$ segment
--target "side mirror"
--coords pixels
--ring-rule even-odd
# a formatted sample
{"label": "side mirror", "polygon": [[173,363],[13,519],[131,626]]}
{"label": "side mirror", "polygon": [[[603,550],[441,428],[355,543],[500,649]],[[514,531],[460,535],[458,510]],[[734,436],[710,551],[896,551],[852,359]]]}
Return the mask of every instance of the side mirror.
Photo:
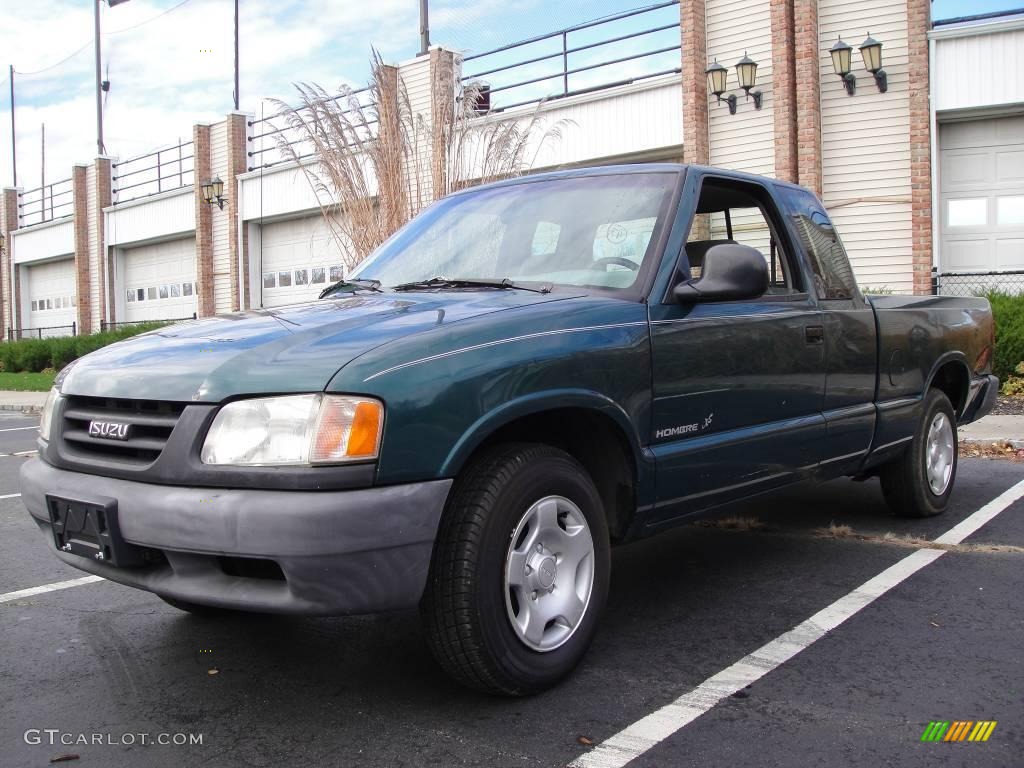
{"label": "side mirror", "polygon": [[737,244],[719,244],[710,248],[705,255],[700,279],[693,281],[683,282],[676,286],[673,292],[676,299],[684,304],[704,302],[755,299],[763,295],[768,288],[769,276],[766,260],[758,250],[748,246]]}

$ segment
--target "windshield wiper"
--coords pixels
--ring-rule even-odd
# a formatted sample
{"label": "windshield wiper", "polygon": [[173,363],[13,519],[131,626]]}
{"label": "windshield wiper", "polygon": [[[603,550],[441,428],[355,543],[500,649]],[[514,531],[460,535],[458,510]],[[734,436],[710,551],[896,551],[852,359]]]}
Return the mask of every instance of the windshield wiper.
{"label": "windshield wiper", "polygon": [[509,278],[500,279],[450,278],[438,276],[428,280],[408,282],[392,286],[392,291],[405,291],[445,287],[455,288],[466,287],[484,287],[504,289],[517,289],[545,294],[551,292],[553,286],[545,284],[537,288],[529,287],[515,283]]}
{"label": "windshield wiper", "polygon": [[352,278],[347,280],[341,280],[327,287],[319,294],[318,298],[323,299],[337,292],[341,292],[347,286],[352,286],[352,291],[362,289],[378,292],[382,292],[380,288],[381,284],[379,280],[371,279]]}

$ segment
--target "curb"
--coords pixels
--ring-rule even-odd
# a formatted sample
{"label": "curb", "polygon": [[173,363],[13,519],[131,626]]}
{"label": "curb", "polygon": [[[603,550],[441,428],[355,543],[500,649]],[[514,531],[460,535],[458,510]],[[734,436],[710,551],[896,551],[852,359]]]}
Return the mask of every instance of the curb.
{"label": "curb", "polygon": [[31,415],[35,415],[41,412],[41,407],[34,405],[26,405],[4,404],[0,403],[0,411],[15,412],[19,412]]}
{"label": "curb", "polygon": [[984,446],[990,446],[994,444],[1002,446],[1009,446],[1016,450],[1020,450],[1024,449],[1024,439],[998,438],[992,438],[983,439],[975,438],[960,438],[958,442],[961,446],[967,445]]}

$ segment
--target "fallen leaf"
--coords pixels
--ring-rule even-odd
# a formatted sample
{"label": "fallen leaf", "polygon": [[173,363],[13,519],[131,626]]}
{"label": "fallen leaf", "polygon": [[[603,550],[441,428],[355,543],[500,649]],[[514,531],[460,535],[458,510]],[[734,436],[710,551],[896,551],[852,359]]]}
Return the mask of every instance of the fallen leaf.
{"label": "fallen leaf", "polygon": [[67,753],[69,754],[64,754],[51,758],[49,762],[51,763],[65,762],[79,759],[79,754]]}
{"label": "fallen leaf", "polygon": [[593,746],[593,741],[589,738],[585,736],[581,735],[576,739],[578,743],[585,746]]}
{"label": "fallen leaf", "polygon": [[213,676],[219,674],[219,669],[215,667],[211,667],[208,671],[208,675]]}

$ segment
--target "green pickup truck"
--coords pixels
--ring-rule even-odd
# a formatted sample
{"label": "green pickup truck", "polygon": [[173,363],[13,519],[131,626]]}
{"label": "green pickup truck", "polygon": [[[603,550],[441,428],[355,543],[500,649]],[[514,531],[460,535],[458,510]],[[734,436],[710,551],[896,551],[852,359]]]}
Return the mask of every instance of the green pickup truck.
{"label": "green pickup truck", "polygon": [[42,414],[38,455],[21,468],[22,499],[60,558],[76,568],[154,593],[184,611],[335,615],[419,607],[427,640],[441,665],[464,684],[489,692],[521,696],[552,685],[576,666],[594,637],[609,589],[611,546],[693,520],[723,504],[803,480],[879,476],[885,500],[897,515],[921,517],[942,513],[954,488],[958,426],[990,411],[999,385],[992,373],[993,321],[985,299],[861,295],[832,220],[814,194],[793,184],[705,167],[657,164],[543,174],[463,191],[435,203],[313,303],[240,313],[160,329],[94,352],[61,371]]}

